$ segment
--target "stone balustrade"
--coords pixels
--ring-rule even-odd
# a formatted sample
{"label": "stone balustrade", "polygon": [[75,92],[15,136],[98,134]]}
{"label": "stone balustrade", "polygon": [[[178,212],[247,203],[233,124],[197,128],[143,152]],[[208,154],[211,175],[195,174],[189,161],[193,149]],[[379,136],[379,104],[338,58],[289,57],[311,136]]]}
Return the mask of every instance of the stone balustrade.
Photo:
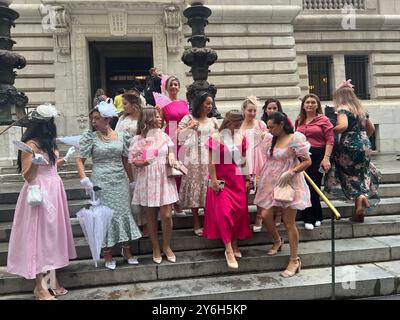
{"label": "stone balustrade", "polygon": [[361,10],[365,10],[365,0],[303,0],[303,9],[306,10],[336,10],[341,9],[346,6],[351,6],[355,9]]}

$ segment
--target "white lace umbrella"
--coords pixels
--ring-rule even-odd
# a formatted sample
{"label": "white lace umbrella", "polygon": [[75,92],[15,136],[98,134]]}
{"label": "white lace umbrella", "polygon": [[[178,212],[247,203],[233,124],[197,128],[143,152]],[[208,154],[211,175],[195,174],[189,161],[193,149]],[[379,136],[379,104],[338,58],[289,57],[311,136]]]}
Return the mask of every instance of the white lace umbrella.
{"label": "white lace umbrella", "polygon": [[105,237],[106,237],[108,228],[109,228],[114,211],[108,207],[101,205],[99,201],[95,199],[95,195],[93,190],[91,197],[91,203],[92,205],[89,209],[83,208],[77,212],[77,217],[89,246],[95,266],[97,267],[97,262],[100,258],[101,249]]}

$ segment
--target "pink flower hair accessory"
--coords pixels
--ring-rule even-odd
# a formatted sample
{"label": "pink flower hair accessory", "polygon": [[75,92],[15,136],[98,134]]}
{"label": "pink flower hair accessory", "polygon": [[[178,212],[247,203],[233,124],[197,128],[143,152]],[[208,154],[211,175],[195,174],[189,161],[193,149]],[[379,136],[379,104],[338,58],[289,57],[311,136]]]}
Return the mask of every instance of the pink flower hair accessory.
{"label": "pink flower hair accessory", "polygon": [[354,85],[350,82],[353,80],[349,79],[348,80],[344,80],[341,82],[339,84],[337,88],[338,89],[345,88],[349,88],[353,89]]}

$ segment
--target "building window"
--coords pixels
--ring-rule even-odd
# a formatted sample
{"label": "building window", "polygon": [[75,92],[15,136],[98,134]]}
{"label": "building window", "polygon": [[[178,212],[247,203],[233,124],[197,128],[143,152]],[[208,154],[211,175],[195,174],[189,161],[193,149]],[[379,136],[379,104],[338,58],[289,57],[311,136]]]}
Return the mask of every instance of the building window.
{"label": "building window", "polygon": [[354,89],[356,94],[359,99],[371,99],[368,90],[368,85],[367,80],[368,76],[368,63],[369,61],[368,56],[362,55],[353,55],[351,56],[345,56],[345,65],[346,79],[352,79],[352,84],[354,85]]}
{"label": "building window", "polygon": [[331,76],[332,56],[307,56],[308,67],[309,87],[309,92],[318,95],[322,101],[331,100]]}

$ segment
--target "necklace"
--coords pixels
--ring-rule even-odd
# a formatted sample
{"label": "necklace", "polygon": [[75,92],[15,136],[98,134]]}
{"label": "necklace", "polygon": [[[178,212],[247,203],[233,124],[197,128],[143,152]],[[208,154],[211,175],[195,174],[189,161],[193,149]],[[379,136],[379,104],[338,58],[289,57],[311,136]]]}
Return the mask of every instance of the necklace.
{"label": "necklace", "polygon": [[97,134],[99,138],[103,141],[108,142],[112,140],[113,134],[112,130],[109,129],[108,128],[106,136],[105,134],[104,136],[101,132],[97,131]]}

